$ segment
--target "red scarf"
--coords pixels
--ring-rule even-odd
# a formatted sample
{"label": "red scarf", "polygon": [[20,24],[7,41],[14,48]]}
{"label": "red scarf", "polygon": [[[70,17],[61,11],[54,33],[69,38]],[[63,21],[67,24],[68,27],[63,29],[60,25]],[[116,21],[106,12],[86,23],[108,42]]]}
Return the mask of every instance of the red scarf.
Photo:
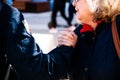
{"label": "red scarf", "polygon": [[[80,33],[86,32],[90,32],[94,30],[93,29],[90,25],[84,24],[83,25],[82,29],[80,29]],[[103,21],[101,20],[100,19],[97,23],[97,26]]]}

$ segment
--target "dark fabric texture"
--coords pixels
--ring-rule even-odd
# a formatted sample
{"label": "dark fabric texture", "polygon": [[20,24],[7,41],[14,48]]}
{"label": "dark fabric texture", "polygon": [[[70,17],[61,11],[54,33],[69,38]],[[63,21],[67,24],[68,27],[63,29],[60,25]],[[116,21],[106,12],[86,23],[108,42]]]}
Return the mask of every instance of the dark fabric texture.
{"label": "dark fabric texture", "polygon": [[[78,42],[74,51],[73,57],[72,60],[73,61],[71,67],[70,72],[71,80],[120,80],[120,75],[119,77],[120,71],[120,61],[116,52],[116,51],[113,40],[111,26],[111,22],[109,23],[101,22],[97,27],[95,31],[89,31],[81,33],[80,32],[81,28],[82,30],[82,25],[79,26],[75,31],[79,38],[78,37]],[[120,36],[120,16],[117,16],[116,22],[118,31],[119,33],[119,38]]]}
{"label": "dark fabric texture", "polygon": [[[57,47],[53,50],[47,54],[44,54],[38,45],[36,44],[32,34],[31,34],[27,32],[23,23],[24,18],[22,14],[16,9],[5,4],[1,5],[3,7],[1,12],[0,13],[0,64],[0,78],[1,78],[6,70],[6,62],[5,64],[6,59],[3,57],[5,53],[6,54],[8,59],[8,63],[12,64],[16,71],[17,77],[18,80],[59,80],[64,74],[69,73],[70,75],[71,80],[120,80],[120,61],[118,57],[114,46],[111,29],[111,23],[107,23],[103,22],[99,24],[94,32],[89,32],[80,33],[80,29],[82,29],[82,25],[78,26],[75,32],[78,36],[78,41],[74,50],[74,52],[72,47],[63,46]],[[119,38],[120,36],[120,16],[117,16],[116,22],[118,31],[119,33]],[[2,79],[0,79],[0,80],[4,80]]]}
{"label": "dark fabric texture", "polygon": [[24,18],[23,16],[16,8],[12,7],[9,6],[3,3],[2,4],[2,10],[0,13],[0,51],[0,58],[2,61],[0,59],[0,79],[1,78],[0,80],[3,80],[3,77],[1,77],[2,76],[4,76],[3,73],[6,72],[7,67],[6,66],[5,58],[3,57],[6,53],[7,57],[7,62],[13,66],[15,68],[17,76],[17,80],[58,80],[68,71],[67,68],[69,67],[71,60],[70,62],[71,55],[73,48],[71,47],[64,47],[66,46],[57,47],[53,50],[47,54],[44,54],[38,45],[36,44],[34,39],[32,35],[26,31],[25,26],[23,23]]}

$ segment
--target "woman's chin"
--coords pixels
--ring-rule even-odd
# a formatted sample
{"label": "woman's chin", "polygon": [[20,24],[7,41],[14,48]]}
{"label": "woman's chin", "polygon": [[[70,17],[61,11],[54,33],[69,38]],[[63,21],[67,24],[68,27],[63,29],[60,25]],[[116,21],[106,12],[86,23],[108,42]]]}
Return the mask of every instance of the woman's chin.
{"label": "woman's chin", "polygon": [[83,22],[78,18],[76,18],[77,22],[81,24]]}

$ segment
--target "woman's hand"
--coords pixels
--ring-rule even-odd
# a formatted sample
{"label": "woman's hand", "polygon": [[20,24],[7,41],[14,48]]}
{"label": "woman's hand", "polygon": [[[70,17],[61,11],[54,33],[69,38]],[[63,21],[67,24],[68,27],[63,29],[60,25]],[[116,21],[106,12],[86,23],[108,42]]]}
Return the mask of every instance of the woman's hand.
{"label": "woman's hand", "polygon": [[67,29],[63,31],[59,31],[58,35],[57,36],[58,42],[58,46],[61,46],[62,45],[75,47],[77,40],[77,36],[73,31],[69,29],[70,30]]}

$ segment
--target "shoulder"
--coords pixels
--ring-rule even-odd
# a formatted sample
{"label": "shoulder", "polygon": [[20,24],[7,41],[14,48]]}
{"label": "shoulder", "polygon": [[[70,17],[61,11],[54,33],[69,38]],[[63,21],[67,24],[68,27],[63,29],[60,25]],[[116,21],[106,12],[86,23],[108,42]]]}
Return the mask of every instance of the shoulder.
{"label": "shoulder", "polygon": [[119,14],[116,18],[116,25],[118,30],[119,36],[120,34],[120,16]]}
{"label": "shoulder", "polygon": [[16,8],[8,5],[4,3],[2,3],[2,5],[1,16],[5,18],[5,20],[10,21],[20,22],[18,21],[20,18],[21,12]]}
{"label": "shoulder", "polygon": [[24,20],[22,13],[16,8],[14,7],[10,7],[11,11],[11,19],[18,23],[22,20]]}
{"label": "shoulder", "polygon": [[80,35],[80,29],[82,29],[82,25],[80,23],[77,27],[76,25],[76,29],[73,31],[78,35]]}
{"label": "shoulder", "polygon": [[120,23],[120,16],[119,14],[116,18],[117,23]]}

